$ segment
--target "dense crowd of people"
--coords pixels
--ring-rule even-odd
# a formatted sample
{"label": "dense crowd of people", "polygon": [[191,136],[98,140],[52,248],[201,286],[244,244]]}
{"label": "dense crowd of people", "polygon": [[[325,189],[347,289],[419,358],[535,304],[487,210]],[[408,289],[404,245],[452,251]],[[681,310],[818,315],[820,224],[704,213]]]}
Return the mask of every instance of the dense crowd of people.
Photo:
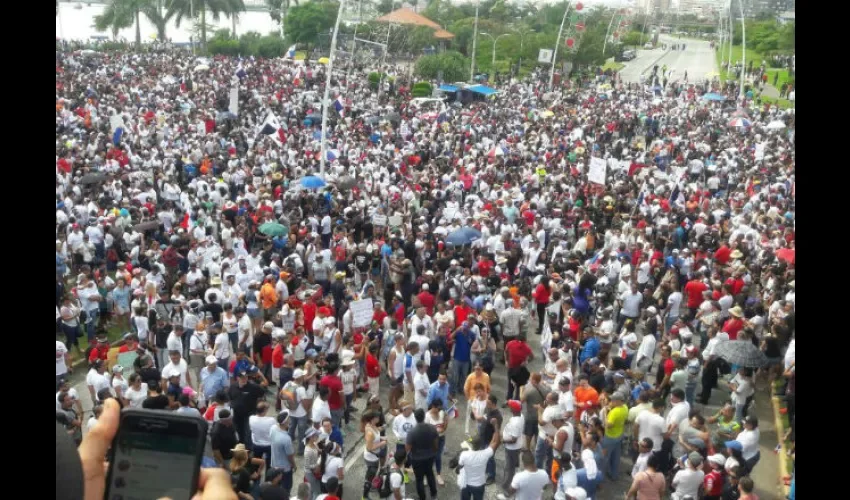
{"label": "dense crowd of people", "polygon": [[[489,486],[518,499],[591,499],[624,473],[633,478],[627,499],[754,499],[752,472],[759,464],[759,421],[750,409],[757,385],[788,380],[789,417],[793,427],[795,299],[795,117],[793,112],[736,100],[733,88],[726,103],[702,100],[706,92],[723,92],[716,81],[665,81],[661,90],[594,75],[545,92],[545,72],[503,83],[497,96],[426,113],[412,104],[403,71],[376,92],[362,67],[335,67],[324,169],[321,173],[321,106],[326,67],[311,62],[225,58],[200,61],[185,52],[84,53],[70,50],[56,53],[56,247],[57,417],[77,441],[116,407],[168,409],[209,421],[211,459],[230,474],[238,498],[344,498],[346,429],[364,433],[366,471],[360,495],[401,500],[414,490],[420,500],[440,497],[443,469],[456,469],[462,499],[481,499]],[[719,346],[745,340],[768,360],[748,366],[726,362]],[[84,357],[93,409],[89,419],[69,381],[73,361]],[[463,450],[446,441],[447,429],[468,417],[473,424]],[[130,367],[111,359],[112,332],[121,332],[120,353],[138,353]],[[717,392],[728,399],[716,415],[703,410]],[[494,372],[507,375],[506,393],[494,391]],[[238,88],[238,110],[229,109],[231,88]],[[304,470],[304,485],[293,485],[295,469]],[[318,188],[301,180],[322,175]],[[357,398],[368,400],[364,410],[354,411]],[[507,466],[496,473],[496,451]]]}

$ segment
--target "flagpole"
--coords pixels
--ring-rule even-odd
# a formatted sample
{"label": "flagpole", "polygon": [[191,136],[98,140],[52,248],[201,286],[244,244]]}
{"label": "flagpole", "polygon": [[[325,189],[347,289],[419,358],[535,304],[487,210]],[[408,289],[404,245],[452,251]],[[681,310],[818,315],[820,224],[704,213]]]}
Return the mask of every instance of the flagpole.
{"label": "flagpole", "polygon": [[553,88],[554,80],[554,74],[558,51],[558,49],[567,16],[570,10],[571,4],[568,2],[562,19],[556,40],[550,72],[549,84],[549,88],[550,92]]}
{"label": "flagpole", "polygon": [[331,78],[335,54],[334,54],[337,42],[337,37],[341,19],[345,3],[345,0],[340,0],[337,16],[331,41],[329,60],[326,69],[326,79],[323,99],[322,102],[323,106],[321,132],[321,147],[320,168],[319,177],[324,178],[326,155],[327,126],[328,110],[330,106],[330,94]]}

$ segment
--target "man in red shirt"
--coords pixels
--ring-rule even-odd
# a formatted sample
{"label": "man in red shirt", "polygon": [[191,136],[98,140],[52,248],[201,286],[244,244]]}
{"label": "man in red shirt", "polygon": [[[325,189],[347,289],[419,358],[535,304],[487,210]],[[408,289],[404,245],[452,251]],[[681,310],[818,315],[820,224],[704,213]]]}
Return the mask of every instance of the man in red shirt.
{"label": "man in red shirt", "polygon": [[742,277],[745,272],[745,269],[739,268],[734,272],[733,276],[726,280],[725,284],[730,285],[731,287],[731,292],[734,297],[741,293],[745,284],[745,283]]}
{"label": "man in red shirt", "polygon": [[690,309],[691,317],[695,316],[697,310],[703,299],[703,292],[708,290],[708,286],[702,281],[703,276],[701,272],[696,272],[694,275],[694,279],[686,284],[684,290],[687,296],[687,307]]}
{"label": "man in red shirt", "polygon": [[373,320],[375,322],[380,326],[378,327],[383,327],[383,320],[387,317],[387,313],[384,309],[380,301],[376,301],[374,305]]}
{"label": "man in red shirt", "polygon": [[527,344],[526,339],[524,334],[520,334],[517,338],[508,342],[505,347],[505,357],[508,368],[508,373],[509,377],[508,386],[507,400],[515,399],[519,399],[519,389],[527,383],[529,371],[524,366],[526,362],[534,359],[533,352]]}
{"label": "man in red shirt", "polygon": [[661,361],[656,376],[656,390],[661,391],[662,393],[662,398],[666,398],[669,393],[671,388],[670,383],[670,379],[673,372],[675,370],[676,364],[672,357],[672,351],[670,345],[664,345],[661,349]]}
{"label": "man in red shirt", "polygon": [[455,324],[458,325],[462,324],[467,318],[469,315],[474,313],[474,310],[462,299],[460,299],[459,304],[454,308]]}
{"label": "man in red shirt", "polygon": [[[138,348],[139,341],[137,334],[130,333],[124,336],[124,343],[119,349],[119,354],[124,353],[131,352],[135,352]],[[108,348],[107,351],[108,354]]]}
{"label": "man in red shirt", "polygon": [[434,313],[435,299],[434,295],[430,293],[430,287],[428,283],[422,283],[422,290],[417,296],[420,304],[426,309],[426,313],[431,317]]}
{"label": "man in red shirt", "polygon": [[492,271],[493,267],[493,263],[489,259],[489,257],[483,253],[478,263],[478,269],[479,275],[485,278],[489,277]]}
{"label": "man in red shirt", "polygon": [[731,249],[724,243],[715,253],[714,257],[716,262],[721,266],[725,266],[730,258],[731,254]]}
{"label": "man in red shirt", "polygon": [[93,364],[97,359],[102,359],[100,360],[107,361],[110,346],[106,335],[99,335],[97,338],[97,345],[93,348],[89,354],[88,359],[89,364]]}
{"label": "man in red shirt", "polygon": [[328,388],[329,392],[328,399],[328,403],[331,413],[332,423],[335,427],[339,427],[344,413],[344,409],[343,386],[341,380],[338,375],[339,367],[339,362],[338,361],[329,362],[327,366],[328,373],[320,380],[319,385]]}
{"label": "man in red shirt", "polygon": [[379,384],[381,369],[378,357],[378,344],[374,343],[369,346],[369,349],[366,357],[365,368],[370,396],[379,397]]}
{"label": "man in red shirt", "polygon": [[735,306],[729,310],[730,317],[726,321],[722,327],[722,331],[728,334],[729,340],[737,340],[738,333],[744,328],[743,311],[740,306]]}

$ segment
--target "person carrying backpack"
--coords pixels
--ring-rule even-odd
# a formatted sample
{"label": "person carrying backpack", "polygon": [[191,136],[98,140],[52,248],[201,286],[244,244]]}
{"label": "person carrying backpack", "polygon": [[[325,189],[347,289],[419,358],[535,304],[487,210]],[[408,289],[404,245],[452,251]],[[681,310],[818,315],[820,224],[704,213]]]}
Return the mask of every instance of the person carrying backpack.
{"label": "person carrying backpack", "polygon": [[401,500],[405,498],[405,489],[404,476],[402,471],[403,465],[406,459],[406,453],[402,451],[394,455],[392,463],[386,467],[381,476],[381,484],[379,490],[379,498],[382,500],[386,499],[397,500]]}

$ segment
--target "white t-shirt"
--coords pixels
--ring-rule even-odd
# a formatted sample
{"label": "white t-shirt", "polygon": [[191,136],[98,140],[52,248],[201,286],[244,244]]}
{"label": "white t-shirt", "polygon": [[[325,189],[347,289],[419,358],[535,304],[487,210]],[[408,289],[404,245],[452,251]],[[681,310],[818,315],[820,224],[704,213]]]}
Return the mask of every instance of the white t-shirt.
{"label": "white t-shirt", "polygon": [[678,472],[673,479],[672,484],[676,491],[670,496],[674,500],[679,500],[688,495],[698,499],[698,492],[699,488],[703,483],[705,473],[701,470],[695,470],[689,467]]}
{"label": "white t-shirt", "polygon": [[558,405],[553,406],[549,406],[544,409],[541,418],[545,425],[539,427],[539,438],[544,439],[547,437],[554,437],[558,429],[551,423],[552,417],[557,415],[562,412]]}
{"label": "white t-shirt", "polygon": [[667,428],[664,417],[651,411],[644,411],[636,418],[636,423],[639,427],[638,436],[639,441],[645,438],[651,439],[653,443],[653,451],[660,451],[663,439],[663,435]]}
{"label": "white t-shirt", "polygon": [[230,355],[230,349],[231,345],[227,333],[222,332],[216,335],[214,342],[215,357],[220,360],[223,359],[229,359]]}
{"label": "white t-shirt", "polygon": [[678,318],[680,314],[681,305],[683,300],[682,292],[677,291],[672,293],[668,298],[668,305],[669,307],[668,318]]}
{"label": "white t-shirt", "polygon": [[149,388],[147,384],[143,382],[140,387],[138,391],[130,387],[124,392],[124,398],[128,400],[130,408],[142,408],[142,405],[148,394]]}
{"label": "white t-shirt", "polygon": [[184,387],[188,385],[186,377],[188,370],[187,362],[182,357],[177,365],[171,362],[164,366],[161,373],[163,379],[168,380],[173,375],[179,374],[180,378],[179,382],[181,387]]}
{"label": "white t-shirt", "polygon": [[516,490],[515,500],[541,500],[542,496],[542,492],[549,483],[550,479],[547,473],[539,469],[534,472],[524,470],[514,475],[510,486]]}
{"label": "white t-shirt", "polygon": [[251,433],[252,441],[255,445],[262,446],[271,446],[270,435],[271,428],[276,425],[276,417],[253,415],[249,417],[249,425]]}
{"label": "white t-shirt", "polygon": [[[421,373],[417,372],[414,376],[414,389],[415,393],[414,398],[415,398],[414,403],[415,408],[420,409],[427,410],[427,394],[430,388],[430,382],[427,373]],[[422,390],[426,391],[424,395],[420,394]]]}
{"label": "white t-shirt", "polygon": [[61,341],[56,341],[56,377],[63,375],[67,373],[67,368],[65,360],[65,355],[68,351],[65,345]]}
{"label": "white t-shirt", "polygon": [[465,484],[468,486],[483,486],[486,482],[486,466],[487,462],[494,454],[493,450],[489,446],[483,450],[477,451],[463,451],[460,455],[458,464],[463,466],[463,471],[465,478]]}
{"label": "white t-shirt", "polygon": [[341,457],[333,456],[328,456],[324,474],[321,479],[322,483],[326,483],[332,477],[337,477],[337,471],[345,465]]}
{"label": "white t-shirt", "polygon": [[681,422],[687,420],[690,410],[690,406],[685,400],[673,405],[668,414],[665,420],[665,426],[675,425],[671,435],[671,439],[676,442],[678,438],[678,429]]}
{"label": "white t-shirt", "polygon": [[[79,400],[77,392],[74,388],[69,388],[68,393],[71,399],[75,402]],[[55,396],[56,408],[57,410],[61,409],[61,405],[58,400],[58,397],[60,393],[61,392],[57,392]]]}
{"label": "white t-shirt", "polygon": [[172,331],[168,336],[166,342],[167,346],[166,347],[168,351],[178,351],[182,353],[183,349],[182,336],[178,336]]}
{"label": "white t-shirt", "polygon": [[306,400],[313,399],[314,393],[312,387],[305,388],[304,386],[300,386],[296,388],[295,393],[296,401],[298,402],[298,406],[292,413],[292,417],[298,418],[303,417],[307,415],[306,409],[304,408],[303,403]]}
{"label": "white t-shirt", "polygon": [[[502,437],[505,442],[505,448],[508,450],[517,450],[523,448],[525,439],[523,434],[524,426],[524,418],[523,414],[518,416],[512,416],[502,429]],[[514,438],[518,439],[513,443],[508,443],[507,440]]]}
{"label": "white t-shirt", "polygon": [[143,342],[147,340],[148,334],[148,318],[144,316],[133,316],[133,322],[136,327],[138,336],[140,341]]}
{"label": "white t-shirt", "polygon": [[314,423],[321,423],[324,418],[331,418],[331,415],[328,403],[320,398],[316,398],[313,403],[311,410],[311,421]]}
{"label": "white t-shirt", "polygon": [[759,444],[760,432],[758,429],[750,430],[745,429],[740,432],[736,438],[736,439],[742,446],[742,455],[745,460],[751,460],[759,451]]}
{"label": "white t-shirt", "polygon": [[558,405],[562,412],[566,414],[572,413],[575,411],[574,398],[572,392],[568,390],[560,393],[559,396]]}
{"label": "white t-shirt", "polygon": [[111,386],[110,380],[103,374],[99,374],[95,369],[91,369],[88,373],[86,377],[86,382],[88,386],[92,386],[94,388],[95,396],[104,388],[110,388]]}

